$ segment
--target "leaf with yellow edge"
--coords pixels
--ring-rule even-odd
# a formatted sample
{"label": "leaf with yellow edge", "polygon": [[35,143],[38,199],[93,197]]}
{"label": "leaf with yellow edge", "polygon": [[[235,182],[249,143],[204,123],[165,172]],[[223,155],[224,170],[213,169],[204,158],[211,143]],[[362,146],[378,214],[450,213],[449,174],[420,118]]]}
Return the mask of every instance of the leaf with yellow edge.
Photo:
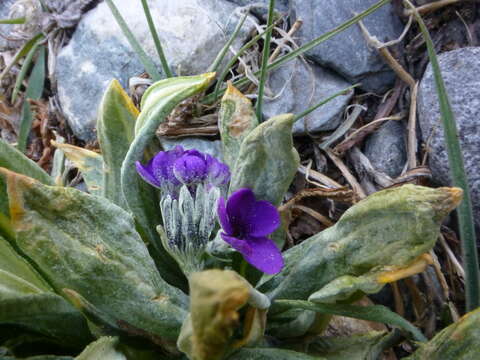
{"label": "leaf with yellow edge", "polygon": [[190,315],[184,324],[177,344],[180,350],[186,353],[191,359],[200,360],[213,360],[222,359],[225,354],[233,345],[232,335],[239,324],[239,317],[238,310],[246,304],[250,296],[250,285],[240,276],[236,272],[228,270],[209,270],[191,274],[189,279],[190,289]]}
{"label": "leaf with yellow edge", "polygon": [[[17,149],[0,138],[0,166],[21,174],[23,174],[36,179],[45,184],[52,185],[54,184],[53,179],[41,168],[34,162]],[[0,178],[0,212],[8,216],[8,201],[7,198],[5,185]],[[0,223],[0,228],[2,227]]]}
{"label": "leaf with yellow edge", "polygon": [[87,186],[89,192],[94,195],[102,195],[103,179],[103,159],[101,155],[95,152],[69,144],[59,143],[52,140],[51,143],[58,149],[64,152],[65,156],[79,169]]}
{"label": "leaf with yellow edge", "polygon": [[338,300],[347,300],[358,293],[373,293],[379,291],[384,284],[412,274],[422,270],[428,260],[423,255],[432,249],[438,237],[442,220],[461,202],[462,192],[459,188],[440,188],[434,189],[411,184],[376,192],[348,209],[336,224],[283,253],[285,265],[281,272],[273,276],[264,276],[258,288],[272,299],[307,299],[321,303],[334,303]]}
{"label": "leaf with yellow edge", "polygon": [[134,138],[134,130],[136,118],[138,117],[139,113],[132,100],[125,91],[117,80],[112,80],[103,97],[99,110],[99,114],[97,124],[97,131],[98,139],[104,163],[104,180],[102,192],[106,198],[125,209],[128,209],[121,189],[121,168],[123,161]]}
{"label": "leaf with yellow edge", "polygon": [[16,234],[16,242],[19,248],[31,261],[58,294],[64,294],[63,289],[70,289],[79,294],[119,326],[143,337],[161,339],[157,342],[174,344],[186,314],[186,297],[181,291],[169,285],[162,279],[153,262],[144,243],[135,229],[133,218],[129,213],[104,198],[90,195],[72,188],[43,185],[32,179],[0,168],[0,176],[6,180],[10,204],[11,221]]}
{"label": "leaf with yellow edge", "polygon": [[226,92],[221,101],[218,124],[221,136],[224,160],[232,170],[239,155],[241,145],[246,136],[259,124],[254,109],[250,100],[246,97],[229,82]]}

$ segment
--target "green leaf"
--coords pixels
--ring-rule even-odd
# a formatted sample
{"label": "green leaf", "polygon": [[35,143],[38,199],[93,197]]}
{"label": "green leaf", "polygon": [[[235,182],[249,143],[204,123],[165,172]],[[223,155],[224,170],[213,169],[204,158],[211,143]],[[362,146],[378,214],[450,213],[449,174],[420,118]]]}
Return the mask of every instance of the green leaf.
{"label": "green leaf", "polygon": [[27,143],[27,139],[30,132],[33,120],[33,116],[28,99],[33,99],[35,100],[40,98],[43,92],[46,72],[46,50],[44,45],[39,48],[39,55],[36,61],[29,78],[24,102],[22,108],[20,127],[18,138],[18,144],[17,146],[20,151],[25,152]]}
{"label": "green leaf", "polygon": [[315,357],[307,355],[302,353],[296,352],[289,350],[278,349],[272,348],[243,348],[227,358],[229,360],[327,360],[320,357]]}
{"label": "green leaf", "polygon": [[296,308],[318,312],[323,314],[327,314],[343,316],[383,323],[396,326],[409,332],[412,334],[414,339],[421,342],[427,341],[423,334],[414,326],[406,320],[386,307],[381,305],[365,306],[338,304],[316,304],[312,302],[299,300],[277,300],[272,305],[272,310],[276,312],[283,311]]}
{"label": "green leaf", "polygon": [[229,191],[230,193],[241,188],[248,187],[252,189],[258,199],[270,201],[274,206],[279,206],[297,170],[299,163],[299,155],[293,146],[292,129],[294,117],[291,113],[274,117],[256,127],[244,140],[241,145],[238,158],[232,171],[232,177]]}
{"label": "green leaf", "polygon": [[36,54],[39,44],[40,46],[40,41],[37,41],[29,51],[21,67],[21,69],[16,78],[15,84],[12,93],[11,103],[13,104],[15,103],[17,99],[18,93],[23,82],[32,63],[34,55]]}
{"label": "green leaf", "polygon": [[259,124],[255,114],[251,101],[229,83],[228,88],[222,99],[219,114],[218,124],[221,135],[224,160],[232,170],[239,155],[241,145],[246,136]]}
{"label": "green leaf", "polygon": [[426,43],[429,57],[433,71],[440,108],[441,117],[453,185],[462,189],[464,193],[464,198],[457,211],[459,223],[460,236],[462,244],[462,256],[465,266],[466,308],[470,311],[480,306],[480,281],[479,264],[475,228],[470,191],[464,165],[463,156],[461,147],[455,117],[449,99],[435,52],[435,47],[429,33],[427,28],[417,10],[410,4]]}
{"label": "green leaf", "polygon": [[17,245],[32,261],[58,293],[64,294],[63,289],[71,289],[83,297],[128,332],[155,340],[166,347],[175,341],[186,313],[186,298],[182,292],[168,285],[160,276],[141,238],[135,231],[133,220],[127,212],[103,198],[90,195],[72,188],[46,186],[34,180],[0,168],[0,176],[6,178],[10,203],[12,223],[17,233]]}
{"label": "green leaf", "polygon": [[118,338],[114,337],[103,337],[88,345],[82,353],[75,358],[77,360],[127,360],[127,358],[118,348],[119,343]]}
{"label": "green leaf", "polygon": [[[34,162],[28,158],[21,152],[0,138],[0,166],[21,174],[23,174],[38,180],[45,184],[53,185],[53,180],[47,173]],[[0,176],[0,213],[8,217],[9,215],[8,197],[6,191],[6,186],[2,178]],[[0,221],[0,229],[4,229],[4,221]]]}
{"label": "green leaf", "polygon": [[135,122],[139,112],[131,99],[121,86],[117,80],[112,80],[103,97],[99,110],[99,115],[97,125],[97,133],[104,163],[104,180],[102,194],[109,200],[127,210],[127,206],[121,188],[121,167],[130,145],[134,138],[134,132]]}
{"label": "green leaf", "polygon": [[404,359],[408,360],[422,360],[426,359],[433,360],[473,360],[477,359],[480,352],[480,308],[463,316],[460,320],[444,329],[427,343],[419,345],[421,347],[411,356]]}
{"label": "green leaf", "polygon": [[27,261],[23,258],[10,246],[6,240],[0,237],[0,324],[18,325],[43,334],[61,342],[66,340],[72,346],[81,346],[88,342],[90,337],[86,323],[80,313],[76,310],[61,297],[55,294],[52,289],[30,265]]}
{"label": "green leaf", "polygon": [[18,51],[15,55],[11,62],[5,67],[0,75],[0,82],[3,78],[11,69],[22,57],[26,56],[32,47],[38,42],[42,40],[43,40],[43,34],[39,33],[26,42]]}
{"label": "green leaf", "polygon": [[[53,290],[48,284],[30,265],[26,260],[17,253],[6,240],[0,237],[0,293],[2,294],[1,299],[12,297],[27,293],[33,293],[48,292]],[[18,290],[13,287],[6,286],[5,279],[8,279],[9,283],[15,283],[21,287]]]}
{"label": "green leaf", "polygon": [[157,265],[162,276],[171,283],[178,284],[182,282],[183,275],[174,261],[163,248],[156,229],[157,225],[161,224],[158,195],[153,187],[142,180],[136,171],[135,162],[144,160],[144,153],[147,147],[155,138],[155,133],[158,127],[178,104],[189,97],[199,93],[206,89],[213,78],[215,74],[209,73],[201,75],[188,77],[178,77],[166,79],[153,84],[145,93],[142,99],[142,110],[136,122],[135,129],[135,138],[130,147],[122,166],[121,173],[122,190],[129,208],[138,224],[139,230],[146,241],[154,246],[161,260]]}
{"label": "green leaf", "polygon": [[331,303],[341,299],[346,300],[360,290],[364,292],[376,292],[384,284],[422,271],[427,263],[421,256],[430,250],[438,237],[441,223],[450,211],[456,207],[461,199],[461,190],[457,188],[441,188],[435,189],[411,185],[405,185],[372,194],[347,210],[335,225],[284,252],[285,266],[279,274],[263,277],[258,288],[271,298],[282,299],[306,299],[316,291],[315,301]]}
{"label": "green leaf", "polygon": [[346,337],[332,336],[316,337],[308,342],[308,354],[314,356],[322,356],[329,360],[355,360],[378,359],[382,359],[382,352],[399,341],[400,333],[396,331],[389,333],[382,331],[371,331],[371,332],[360,334],[356,334]]}
{"label": "green leaf", "polygon": [[82,174],[84,180],[90,193],[94,195],[101,195],[103,192],[104,173],[103,172],[103,159],[101,155],[95,152],[79,147],[63,143],[59,143],[52,141],[52,144],[58,149],[64,152],[65,156],[75,165]]}

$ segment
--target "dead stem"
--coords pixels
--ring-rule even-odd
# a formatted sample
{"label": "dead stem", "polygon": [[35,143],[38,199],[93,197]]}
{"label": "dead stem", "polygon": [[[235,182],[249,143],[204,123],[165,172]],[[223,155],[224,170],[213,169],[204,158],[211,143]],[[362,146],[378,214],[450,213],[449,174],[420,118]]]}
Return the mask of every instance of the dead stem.
{"label": "dead stem", "polygon": [[323,225],[327,227],[333,226],[335,224],[330,219],[314,210],[308,207],[301,205],[295,205],[294,204],[293,209],[297,209],[303,211],[317,220]]}
{"label": "dead stem", "polygon": [[[414,79],[391,54],[387,47],[389,45],[398,43],[402,37],[405,31],[399,39],[386,43],[380,42],[376,37],[371,35],[365,26],[360,20],[359,25],[368,45],[376,49],[382,57],[399,78],[405,82],[410,87],[410,107],[409,111],[407,151],[408,167],[410,169],[417,167],[417,160],[416,156],[417,152],[416,119],[416,107],[417,101],[418,83]],[[412,16],[410,16],[406,29],[410,26],[412,20]]]}
{"label": "dead stem", "polygon": [[331,159],[351,186],[355,193],[358,199],[362,199],[367,196],[364,190],[360,184],[350,172],[348,168],[341,159],[337,156],[330,150],[325,150],[330,159]]}
{"label": "dead stem", "polygon": [[440,0],[420,6],[415,9],[406,9],[405,8],[404,13],[406,16],[410,16],[415,12],[413,11],[417,11],[421,14],[425,14],[439,9],[443,7],[457,3],[461,1],[462,0]]}

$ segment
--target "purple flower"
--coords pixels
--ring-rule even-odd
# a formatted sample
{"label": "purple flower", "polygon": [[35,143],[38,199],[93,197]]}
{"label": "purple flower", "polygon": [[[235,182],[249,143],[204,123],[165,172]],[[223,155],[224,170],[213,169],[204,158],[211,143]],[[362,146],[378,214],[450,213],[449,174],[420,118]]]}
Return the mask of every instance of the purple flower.
{"label": "purple flower", "polygon": [[224,232],[220,234],[223,240],[230,244],[231,246],[242,254],[245,260],[258,269],[268,274],[276,274],[281,270],[284,264],[281,252],[273,241],[266,237],[278,228],[280,221],[279,213],[273,205],[266,201],[257,201],[252,190],[248,188],[243,188],[236,191],[230,196],[225,205],[225,200],[222,196],[218,202],[218,208],[217,210],[220,222]]}
{"label": "purple flower", "polygon": [[205,183],[209,189],[213,186],[217,187],[228,183],[230,176],[229,167],[212,156],[200,152],[194,149],[190,150],[184,150],[182,146],[176,146],[173,150],[158,152],[145,166],[137,161],[136,166],[138,172],[143,179],[150,184],[167,192],[174,196],[182,184],[190,186]]}
{"label": "purple flower", "polygon": [[179,159],[185,152],[182,146],[175,146],[173,150],[158,152],[146,165],[142,165],[138,160],[136,163],[136,168],[138,173],[145,181],[154,186],[160,188],[170,184],[176,186],[180,185],[180,181],[174,176],[174,164],[177,159]]}

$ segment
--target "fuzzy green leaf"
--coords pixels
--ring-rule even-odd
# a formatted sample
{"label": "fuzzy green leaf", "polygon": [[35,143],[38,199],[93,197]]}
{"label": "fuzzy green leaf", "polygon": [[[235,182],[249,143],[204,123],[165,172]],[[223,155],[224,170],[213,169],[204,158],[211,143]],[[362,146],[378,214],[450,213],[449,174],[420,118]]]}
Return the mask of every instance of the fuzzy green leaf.
{"label": "fuzzy green leaf", "polygon": [[166,345],[175,341],[186,313],[186,298],[180,291],[168,285],[160,276],[140,236],[136,233],[132,217],[122,209],[103,198],[89,195],[72,188],[46,186],[34,180],[0,168],[0,175],[6,179],[10,204],[10,210],[13,227],[17,233],[17,245],[33,261],[57,292],[63,294],[63,289],[71,289],[82,296],[107,316],[115,320],[117,325],[137,335],[144,336]]}
{"label": "fuzzy green leaf", "polygon": [[135,122],[139,112],[130,98],[117,80],[112,80],[104,95],[100,105],[99,114],[97,125],[97,133],[104,163],[104,180],[102,194],[108,199],[125,209],[127,209],[126,203],[121,188],[121,168],[122,164],[130,145],[134,138],[134,132]]}
{"label": "fuzzy green leaf", "polygon": [[83,346],[90,338],[88,328],[81,314],[77,311],[61,297],[55,294],[52,289],[30,265],[26,260],[16,253],[6,240],[0,237],[0,325],[11,324],[18,325],[50,337],[57,341],[67,341],[73,346]]}
{"label": "fuzzy green leaf", "polygon": [[327,360],[320,357],[315,357],[301,353],[288,350],[279,349],[271,348],[243,348],[229,357],[228,356],[228,360]]}
{"label": "fuzzy green leaf", "polygon": [[227,90],[221,101],[218,124],[221,136],[224,160],[232,170],[239,155],[240,149],[242,142],[253,129],[259,124],[253,108],[251,101],[229,83]]}
{"label": "fuzzy green leaf", "polygon": [[460,320],[444,329],[427,343],[421,345],[419,349],[411,356],[404,359],[409,360],[421,360],[425,359],[434,360],[477,360],[480,353],[480,308],[463,316]]}
{"label": "fuzzy green leaf", "polygon": [[[41,168],[34,162],[28,158],[21,152],[0,138],[0,166],[21,174],[23,174],[36,179],[47,185],[53,185],[54,183],[52,178]],[[6,187],[1,176],[0,179],[0,213],[8,216],[9,212],[8,205],[8,198],[6,192]],[[0,223],[0,229],[3,228],[1,221]]]}
{"label": "fuzzy green leaf", "polygon": [[285,265],[282,271],[274,276],[264,276],[260,282],[259,289],[271,298],[282,299],[306,299],[314,292],[323,292],[312,296],[312,301],[333,303],[337,300],[346,300],[359,291],[368,292],[376,292],[384,284],[421,271],[425,267],[421,255],[428,252],[434,245],[439,233],[441,223],[448,213],[456,207],[461,199],[461,190],[457,188],[441,188],[435,189],[411,185],[376,192],[347,210],[338,222],[333,226],[295,246],[284,253]]}
{"label": "fuzzy green leaf", "polygon": [[178,104],[189,97],[199,93],[206,89],[213,78],[215,74],[209,73],[201,75],[188,77],[178,77],[166,79],[153,84],[145,93],[142,99],[142,110],[136,122],[135,129],[135,137],[129,149],[122,165],[121,174],[122,190],[128,206],[136,221],[142,235],[147,242],[153,245],[161,260],[156,262],[161,274],[168,282],[178,285],[182,280],[182,276],[178,266],[162,247],[160,239],[156,229],[157,225],[161,224],[161,217],[158,196],[154,188],[142,180],[136,170],[135,161],[144,161],[144,154],[147,147],[155,138],[155,133],[158,127]]}
{"label": "fuzzy green leaf", "polygon": [[299,156],[293,145],[291,129],[295,118],[291,113],[274,117],[263,123],[250,132],[241,144],[239,155],[232,173],[232,177],[229,189],[230,193],[241,188],[248,187],[252,189],[258,199],[266,200],[277,206],[279,206],[297,170],[299,162]]}

